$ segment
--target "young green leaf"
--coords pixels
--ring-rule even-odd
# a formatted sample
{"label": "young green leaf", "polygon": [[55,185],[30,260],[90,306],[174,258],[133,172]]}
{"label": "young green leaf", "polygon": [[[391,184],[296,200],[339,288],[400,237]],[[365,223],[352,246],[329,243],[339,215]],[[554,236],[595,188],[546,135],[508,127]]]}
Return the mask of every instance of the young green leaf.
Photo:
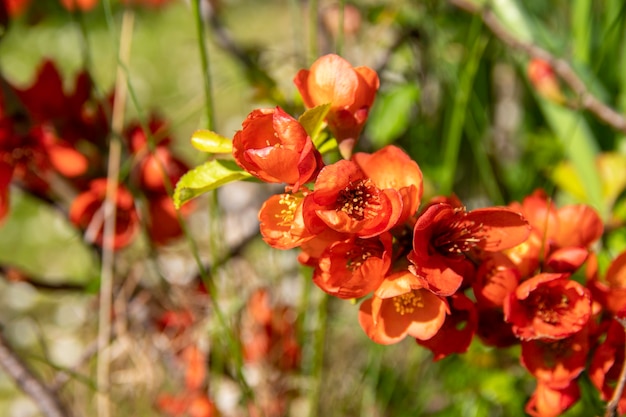
{"label": "young green leaf", "polygon": [[173,198],[174,204],[177,209],[190,200],[200,195],[234,181],[246,179],[252,177],[249,173],[243,170],[234,161],[215,159],[197,167],[186,173],[177,183]]}
{"label": "young green leaf", "polygon": [[324,125],[324,121],[330,109],[331,105],[332,104],[329,103],[321,105],[308,110],[303,113],[298,120],[299,122],[304,128],[307,133],[311,138],[316,146],[320,145],[320,133]]}
{"label": "young green leaf", "polygon": [[201,151],[215,154],[232,153],[232,140],[222,136],[210,130],[198,130],[193,133],[191,140],[192,145],[197,149]]}

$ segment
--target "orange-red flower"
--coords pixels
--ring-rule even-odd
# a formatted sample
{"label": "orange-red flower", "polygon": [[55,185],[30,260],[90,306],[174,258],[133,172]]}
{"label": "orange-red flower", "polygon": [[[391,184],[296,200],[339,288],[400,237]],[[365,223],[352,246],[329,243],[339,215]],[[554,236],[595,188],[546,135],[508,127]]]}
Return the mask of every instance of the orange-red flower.
{"label": "orange-red flower", "polygon": [[410,158],[406,153],[396,146],[389,145],[372,154],[366,153],[358,153],[354,154],[353,159],[365,174],[379,189],[394,189],[398,190],[402,198],[403,204],[403,211],[397,223],[401,224],[414,215],[419,207],[423,191],[423,178],[422,173],[417,163]]}
{"label": "orange-red flower", "polygon": [[[168,194],[150,195],[147,202],[149,215],[148,228],[148,233],[152,242],[156,245],[163,245],[168,243],[177,238],[181,237],[183,233],[178,214],[171,197]],[[180,213],[183,216],[188,215],[194,208],[194,204],[186,204],[181,208]]]}
{"label": "orange-red flower", "polygon": [[569,337],[558,340],[539,340],[521,341],[521,362],[532,375],[540,381],[546,383],[552,388],[565,388],[582,373],[585,368],[589,347],[587,330],[583,329]]}
{"label": "orange-red flower", "polygon": [[306,107],[311,108],[330,103],[331,107],[327,119],[329,128],[339,143],[339,149],[344,158],[349,159],[369,113],[379,86],[379,78],[375,71],[370,68],[362,66],[354,68],[348,61],[337,55],[331,54],[321,57],[313,63],[309,70],[300,70],[294,78],[294,82],[302,97]]}
{"label": "orange-red flower", "polygon": [[549,63],[541,59],[535,58],[530,61],[527,68],[527,72],[529,80],[538,93],[547,99],[557,103],[563,103],[565,100],[560,87],[558,79],[555,74],[553,69]]}
{"label": "orange-red flower", "polygon": [[472,286],[477,302],[483,308],[501,307],[505,298],[516,289],[520,280],[520,274],[514,264],[505,255],[500,252],[495,252],[483,259],[476,273],[476,276]]}
{"label": "orange-red flower", "polygon": [[363,172],[355,162],[346,160],[341,160],[325,167],[320,172],[315,182],[313,192],[306,196],[304,201],[303,212],[306,226],[314,233],[318,232],[312,228],[320,219],[329,227],[337,232],[355,234],[364,238],[376,236],[395,227],[403,212],[402,196],[398,190],[391,188],[381,189]]}
{"label": "orange-red flower", "polygon": [[303,194],[299,193],[293,194],[289,193],[275,194],[266,200],[259,211],[258,217],[260,222],[260,231],[264,241],[274,248],[281,249],[289,249],[294,248],[313,238],[315,235],[311,234],[305,226],[302,211]]}
{"label": "orange-red flower", "polygon": [[626,250],[620,254],[612,261],[607,270],[603,279],[598,276],[597,265],[597,261],[594,257],[593,268],[589,267],[592,270],[588,272],[588,286],[594,296],[594,301],[600,302],[606,309],[615,314],[626,308]]}
{"label": "orange-red flower", "polygon": [[290,188],[296,191],[300,189],[301,185],[313,180],[322,165],[321,155],[314,147],[312,141],[300,123],[278,107],[274,109],[258,109],[251,112],[242,124],[242,129],[236,132],[233,139],[233,155],[238,165],[256,177],[267,182],[288,184]]}
{"label": "orange-red flower", "polygon": [[[89,189],[75,198],[70,208],[69,219],[76,225],[86,231],[88,239],[101,246],[103,245],[103,229],[104,221],[103,204],[106,197],[107,179],[97,179],[90,182]],[[131,243],[139,230],[139,223],[132,195],[121,183],[118,187],[115,201],[116,207],[115,231],[113,245],[113,249],[119,249]]]}
{"label": "orange-red flower", "polygon": [[[532,234],[527,241],[507,252],[511,260],[518,266],[523,277],[532,275],[537,268],[542,267],[544,272],[574,272],[583,264],[589,253],[589,247],[603,234],[603,223],[596,211],[591,207],[581,204],[565,206],[557,209],[542,189],[525,198],[521,204],[513,203],[510,207],[521,212],[531,225],[533,230]],[[544,265],[539,265],[542,260]]]}
{"label": "orange-red flower", "polygon": [[525,410],[530,416],[537,417],[557,417],[561,415],[568,409],[577,402],[580,397],[580,389],[576,381],[572,381],[569,385],[563,388],[552,388],[549,384],[542,382],[538,382],[534,392],[526,405]]}
{"label": "orange-red flower", "polygon": [[474,304],[467,296],[462,293],[458,293],[449,297],[449,305],[450,311],[445,321],[439,330],[432,338],[425,340],[415,339],[418,344],[427,348],[433,352],[433,360],[438,361],[454,353],[465,353],[470,345],[477,328],[478,320],[477,312]]}
{"label": "orange-red flower", "polygon": [[384,233],[375,237],[366,239],[359,238],[353,235],[344,240],[336,241],[326,248],[317,262],[317,266],[314,271],[313,280],[321,289],[332,295],[346,299],[363,297],[376,289],[383,280],[391,264],[392,238],[390,234]]}
{"label": "orange-red flower", "polygon": [[528,224],[520,214],[508,209],[495,207],[479,209],[468,212],[463,207],[455,207],[446,203],[437,203],[429,206],[418,218],[414,226],[413,248],[408,257],[412,264],[410,269],[420,280],[425,287],[440,295],[447,296],[456,292],[463,282],[464,277],[469,277],[473,272],[473,266],[465,255],[473,250],[498,251],[517,245],[525,240],[531,232]]}
{"label": "orange-red flower", "polygon": [[99,0],[60,0],[61,4],[68,10],[73,11],[75,10],[88,11],[95,7]]}
{"label": "orange-red flower", "polygon": [[399,342],[408,335],[421,340],[429,339],[436,335],[446,319],[447,305],[442,298],[421,287],[413,275],[406,270],[394,273],[386,277],[372,298],[367,299],[361,304],[359,312],[359,323],[367,335],[375,342],[381,344],[391,344]]}
{"label": "orange-red flower", "polygon": [[[624,364],[625,333],[624,328],[619,322],[613,319],[610,323],[605,340],[596,350],[593,355],[589,368],[589,375],[592,382],[596,388],[600,391],[600,395],[603,400],[607,401],[612,398],[616,386],[620,378],[620,374]],[[626,391],[624,391],[619,399],[617,409],[619,415],[626,413]]]}
{"label": "orange-red flower", "polygon": [[563,339],[581,330],[587,323],[591,315],[591,296],[589,290],[577,282],[569,279],[569,274],[553,273],[541,273],[521,283],[514,292],[506,298],[503,306],[506,320],[512,324],[514,333],[522,340],[547,339]]}

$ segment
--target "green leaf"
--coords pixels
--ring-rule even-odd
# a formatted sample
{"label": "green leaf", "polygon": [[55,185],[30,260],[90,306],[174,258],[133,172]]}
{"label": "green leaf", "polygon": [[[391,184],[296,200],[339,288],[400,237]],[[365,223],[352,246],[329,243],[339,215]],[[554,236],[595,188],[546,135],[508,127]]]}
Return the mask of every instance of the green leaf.
{"label": "green leaf", "polygon": [[197,149],[201,151],[215,154],[232,153],[232,140],[209,130],[198,130],[193,133],[191,140],[192,145]]}
{"label": "green leaf", "polygon": [[367,126],[368,134],[375,146],[380,148],[391,143],[404,133],[411,121],[411,114],[419,99],[420,95],[420,89],[416,84],[410,83],[397,86],[393,89],[381,95],[377,98],[369,118]]}
{"label": "green leaf", "polygon": [[246,179],[252,177],[249,173],[243,170],[233,161],[215,159],[197,167],[186,173],[177,183],[173,198],[175,207],[178,209],[184,204],[190,200],[202,194],[220,187],[230,182]]}
{"label": "green leaf", "polygon": [[324,121],[330,109],[331,105],[332,104],[328,103],[323,105],[317,106],[304,112],[298,120],[312,140],[316,147],[320,144],[319,142],[325,138],[320,136],[320,132],[324,126]]}

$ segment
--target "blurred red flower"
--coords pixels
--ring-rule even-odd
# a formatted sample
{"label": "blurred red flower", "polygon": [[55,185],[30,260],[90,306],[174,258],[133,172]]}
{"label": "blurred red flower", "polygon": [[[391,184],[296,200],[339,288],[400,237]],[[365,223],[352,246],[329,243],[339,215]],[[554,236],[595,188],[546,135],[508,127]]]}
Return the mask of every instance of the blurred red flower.
{"label": "blurred red flower", "polygon": [[[101,246],[103,245],[104,203],[106,197],[107,179],[102,178],[91,181],[88,189],[76,197],[70,208],[69,217],[74,224],[86,231],[87,239]],[[132,194],[121,184],[117,187],[117,193],[115,201],[116,207],[115,233],[113,244],[113,249],[119,249],[131,244],[139,229],[139,221]]]}

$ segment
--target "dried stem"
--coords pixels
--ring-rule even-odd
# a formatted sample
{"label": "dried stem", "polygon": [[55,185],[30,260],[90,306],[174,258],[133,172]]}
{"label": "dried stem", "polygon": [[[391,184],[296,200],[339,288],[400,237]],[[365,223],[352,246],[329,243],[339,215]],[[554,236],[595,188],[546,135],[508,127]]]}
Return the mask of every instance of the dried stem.
{"label": "dried stem", "polygon": [[110,358],[109,343],[111,331],[111,321],[114,263],[114,252],[113,245],[115,236],[116,200],[118,185],[121,156],[121,143],[120,134],[122,133],[127,92],[127,74],[126,69],[130,56],[130,49],[134,19],[133,11],[127,10],[124,14],[122,24],[120,42],[120,48],[115,91],[115,101],[113,105],[112,124],[112,135],[109,148],[106,198],[104,204],[104,222],[100,293],[98,339],[97,384],[98,389],[97,402],[98,417],[111,417],[111,407],[109,395],[110,383],[109,369],[110,365]]}
{"label": "dried stem", "polygon": [[487,8],[483,8],[467,0],[450,0],[451,4],[470,13],[479,15],[495,36],[507,45],[526,54],[531,57],[543,60],[550,64],[554,71],[560,78],[578,97],[578,101],[572,107],[585,109],[596,116],[597,118],[620,132],[626,133],[626,118],[621,114],[601,101],[590,92],[585,83],[572,68],[570,64],[563,59],[556,57],[544,49],[534,44],[521,41],[516,38],[505,28],[496,15]]}
{"label": "dried stem", "polygon": [[15,382],[19,388],[35,402],[45,417],[67,417],[71,416],[70,412],[64,407],[57,395],[42,383],[12,349],[8,344],[0,330],[0,365]]}

